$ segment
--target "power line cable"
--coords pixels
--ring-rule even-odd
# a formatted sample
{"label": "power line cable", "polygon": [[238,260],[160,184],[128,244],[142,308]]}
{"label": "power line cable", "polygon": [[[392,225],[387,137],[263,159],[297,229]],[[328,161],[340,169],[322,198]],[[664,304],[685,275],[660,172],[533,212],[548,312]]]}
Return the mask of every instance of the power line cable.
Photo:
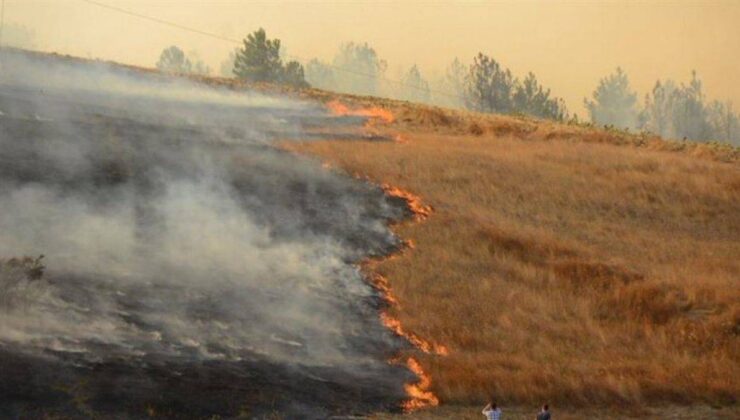
{"label": "power line cable", "polygon": [[[146,20],[171,27],[219,40],[236,44],[241,45],[242,41],[199,29],[187,26],[152,16],[146,15],[129,10],[92,0],[80,0],[82,2],[134,17]],[[430,89],[419,86],[407,84],[402,81],[390,79],[356,71],[330,64],[323,64],[328,67],[338,71],[359,76],[391,83],[410,88],[456,99],[463,100],[461,96],[453,93]],[[299,61],[307,61],[305,58],[293,55],[286,55],[286,57]]]}
{"label": "power line cable", "polygon": [[151,21],[157,23],[206,36],[220,40],[238,44],[241,44],[241,41],[231,38],[198,29],[150,16],[142,14],[125,9],[92,0],[80,0],[83,2],[87,3],[131,16]]}

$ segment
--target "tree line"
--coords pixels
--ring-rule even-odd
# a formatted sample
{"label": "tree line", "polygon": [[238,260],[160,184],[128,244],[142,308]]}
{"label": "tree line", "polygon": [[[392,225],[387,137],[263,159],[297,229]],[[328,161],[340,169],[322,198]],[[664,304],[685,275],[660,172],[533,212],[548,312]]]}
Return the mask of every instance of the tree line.
{"label": "tree line", "polygon": [[[462,108],[480,112],[530,116],[561,121],[577,121],[578,117],[569,113],[562,99],[553,95],[550,90],[541,84],[531,71],[521,79],[493,57],[480,53],[467,65],[455,58],[440,76],[428,80],[417,66],[390,71],[388,64],[369,43],[343,43],[329,62],[311,59],[304,65],[295,60],[286,60],[280,39],[269,39],[264,29],[260,28],[247,36],[240,47],[232,51],[220,68],[220,75],[258,82],[282,83],[298,87],[310,86],[339,92],[386,97],[449,107]],[[648,131],[666,138],[700,140],[720,140],[740,145],[739,119],[731,104],[717,101],[707,102],[700,82],[695,72],[688,84],[678,84],[672,80],[658,81],[640,107],[636,93],[631,90],[628,77],[619,67],[615,72],[601,79],[590,98],[583,100],[592,124],[623,129]],[[193,54],[189,57],[174,45],[163,51],[157,64],[158,69],[169,72],[206,74],[211,71]]]}
{"label": "tree line", "polygon": [[[226,63],[222,65],[222,73],[225,67],[230,72],[225,76],[233,76],[255,82],[283,83],[299,87],[309,87],[305,79],[303,66],[298,62],[293,60],[284,62],[280,54],[281,44],[280,39],[269,39],[264,29],[260,29],[248,35],[243,41],[243,46],[232,52]],[[193,74],[210,74],[211,70],[199,60],[189,57],[177,46],[172,46],[163,50],[156,65],[159,70],[168,73]]]}
{"label": "tree line", "polygon": [[[368,43],[343,43],[329,64],[313,58],[305,66],[294,60],[284,61],[281,55],[281,40],[268,38],[264,29],[260,28],[245,38],[241,47],[234,50],[221,66],[221,75],[229,77],[236,77],[255,82],[283,83],[299,87],[313,86],[324,89],[366,95],[383,96],[399,99],[448,106],[463,106],[475,111],[525,115],[561,120],[568,116],[563,100],[551,96],[550,90],[543,87],[537,80],[534,74],[530,73],[521,81],[494,59],[480,53],[467,68],[456,59],[442,81],[437,81],[435,89],[415,64],[392,80],[387,75],[388,65]],[[156,67],[165,72],[206,74],[211,71],[199,61],[189,57],[179,47],[171,46],[163,51]]]}
{"label": "tree line", "polygon": [[703,141],[718,140],[740,146],[740,117],[734,110],[731,102],[709,101],[703,91],[703,85],[696,72],[692,72],[690,80],[686,83],[678,83],[672,80],[658,80],[651,91],[646,94],[640,106],[637,93],[630,87],[629,78],[621,68],[617,68],[613,73],[601,79],[591,98],[583,100],[591,120],[594,124],[630,130],[640,130],[657,134],[665,138]]}

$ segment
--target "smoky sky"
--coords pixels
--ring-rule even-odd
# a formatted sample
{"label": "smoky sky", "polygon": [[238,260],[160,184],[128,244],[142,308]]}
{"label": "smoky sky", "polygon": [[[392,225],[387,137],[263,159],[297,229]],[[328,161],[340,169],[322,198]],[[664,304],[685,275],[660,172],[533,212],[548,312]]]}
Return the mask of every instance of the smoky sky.
{"label": "smoky sky", "polygon": [[[321,108],[294,100],[211,88],[186,81],[109,66],[7,51],[0,59],[0,258],[44,255],[45,274],[41,280],[11,278],[6,269],[0,281],[5,296],[0,305],[0,350],[6,354],[60,366],[77,379],[96,375],[75,371],[114,363],[139,369],[120,376],[155,375],[149,369],[175,363],[182,367],[217,364],[224,374],[249,377],[250,367],[263,372],[266,390],[281,394],[284,405],[295,399],[269,375],[273,372],[320,383],[352,384],[361,391],[365,385],[383,403],[399,400],[407,373],[385,362],[402,344],[377,322],[380,298],[365,282],[356,264],[363,259],[392,252],[400,243],[386,227],[389,220],[402,218],[406,210],[389,202],[377,187],[322,169],[316,162],[275,148],[276,140],[295,138],[311,126],[346,123],[326,116]],[[310,397],[318,410],[331,393]],[[0,407],[10,411],[16,402],[2,401]],[[110,412],[131,410],[114,405],[104,408]]]}
{"label": "smoky sky", "polygon": [[[569,109],[582,117],[587,114],[582,99],[590,96],[600,80],[620,66],[628,73],[634,89],[643,95],[651,90],[658,79],[686,80],[694,69],[703,79],[708,97],[740,103],[740,85],[732,76],[740,66],[736,40],[740,37],[740,2],[733,0],[700,1],[688,0],[624,2],[620,1],[560,1],[544,0],[522,1],[434,2],[400,1],[305,2],[285,1],[260,2],[226,1],[217,2],[196,0],[176,3],[168,0],[106,0],[101,3],[237,40],[262,27],[270,38],[280,39],[286,54],[300,58],[305,66],[312,57],[330,63],[341,43],[369,43],[388,64],[388,79],[395,79],[397,66],[406,71],[415,63],[430,82],[434,81],[456,57],[467,65],[479,51],[491,56],[520,76],[532,71],[555,96],[564,98]],[[225,42],[75,0],[39,1],[7,0],[5,14],[6,25],[23,28],[32,34],[35,48],[87,57],[96,57],[145,66],[154,66],[163,49],[175,44],[187,53],[195,50],[212,69],[217,69],[239,43]],[[9,32],[7,41],[28,48]]]}

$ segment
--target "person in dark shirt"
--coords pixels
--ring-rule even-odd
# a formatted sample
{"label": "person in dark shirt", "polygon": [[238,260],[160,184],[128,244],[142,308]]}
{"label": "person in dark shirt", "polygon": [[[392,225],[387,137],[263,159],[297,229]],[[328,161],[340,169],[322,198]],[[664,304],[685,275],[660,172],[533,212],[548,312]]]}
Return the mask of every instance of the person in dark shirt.
{"label": "person in dark shirt", "polygon": [[551,415],[549,411],[549,408],[547,404],[544,404],[541,411],[537,414],[536,419],[537,420],[551,420]]}

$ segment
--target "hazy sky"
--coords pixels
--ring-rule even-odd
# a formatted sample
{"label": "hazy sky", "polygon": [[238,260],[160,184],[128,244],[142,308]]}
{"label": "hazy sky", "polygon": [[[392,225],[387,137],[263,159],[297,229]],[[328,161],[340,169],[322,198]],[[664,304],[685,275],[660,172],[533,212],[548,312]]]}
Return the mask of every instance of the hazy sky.
{"label": "hazy sky", "polygon": [[[348,41],[369,42],[387,62],[391,71],[417,63],[427,78],[440,71],[456,56],[467,62],[479,51],[492,55],[519,76],[530,70],[557,95],[565,98],[570,109],[583,115],[582,100],[593,90],[599,79],[619,65],[626,69],[641,98],[659,77],[687,81],[693,68],[697,70],[710,98],[728,99],[740,106],[740,0],[672,1],[491,1],[487,2],[427,1],[333,1],[311,2],[172,0],[95,0],[100,2],[233,38],[240,38],[261,26],[267,30],[268,36],[280,38],[290,54],[304,58],[330,59],[341,42]],[[5,19],[7,24],[24,26],[32,32],[38,49],[153,66],[163,48],[175,44],[187,51],[195,50],[215,70],[235,45],[101,8],[79,0],[6,0]]]}

